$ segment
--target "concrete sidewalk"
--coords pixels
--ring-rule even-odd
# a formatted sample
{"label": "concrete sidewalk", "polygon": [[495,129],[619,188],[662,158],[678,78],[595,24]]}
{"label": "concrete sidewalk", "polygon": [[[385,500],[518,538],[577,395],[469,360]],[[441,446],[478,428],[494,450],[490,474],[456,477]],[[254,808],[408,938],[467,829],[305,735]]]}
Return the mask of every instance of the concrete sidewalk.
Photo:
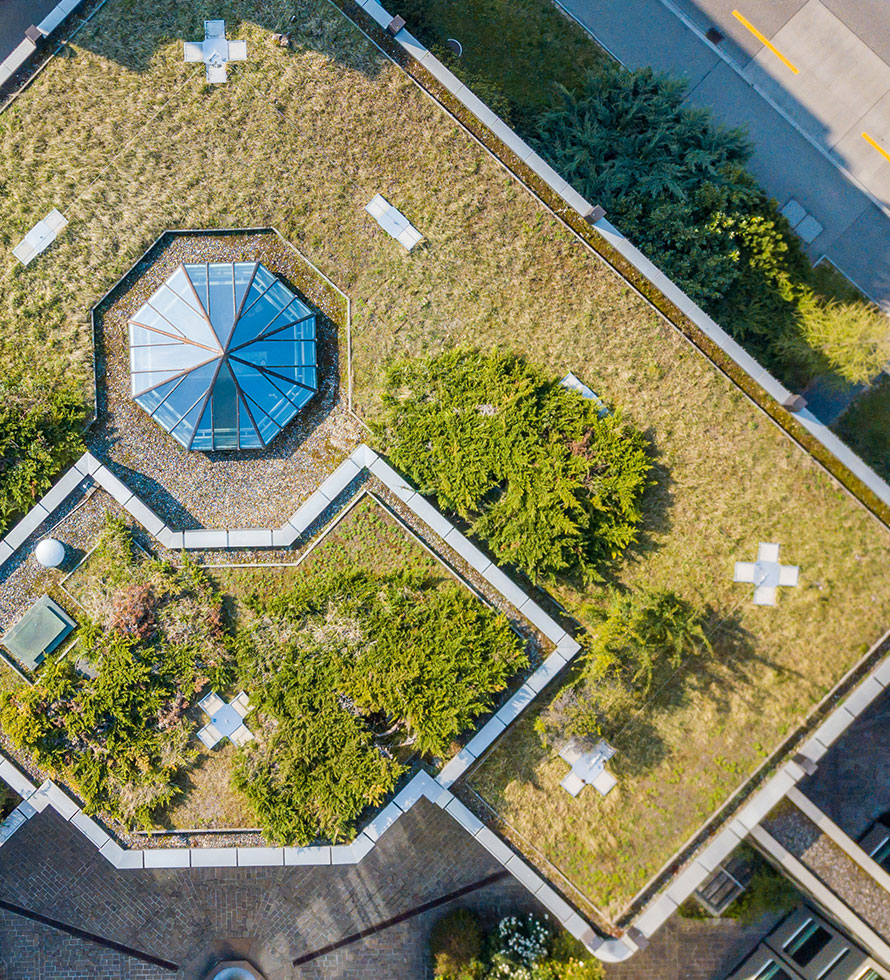
{"label": "concrete sidewalk", "polygon": [[660,1],[650,0],[558,0],[608,51],[630,69],[650,65],[657,70],[686,78],[689,84],[688,103],[709,108],[719,123],[747,128],[756,149],[749,168],[781,206],[794,197],[824,228],[806,249],[814,260],[825,255],[866,293],[890,310],[890,220],[867,195],[754,88],[752,84]]}

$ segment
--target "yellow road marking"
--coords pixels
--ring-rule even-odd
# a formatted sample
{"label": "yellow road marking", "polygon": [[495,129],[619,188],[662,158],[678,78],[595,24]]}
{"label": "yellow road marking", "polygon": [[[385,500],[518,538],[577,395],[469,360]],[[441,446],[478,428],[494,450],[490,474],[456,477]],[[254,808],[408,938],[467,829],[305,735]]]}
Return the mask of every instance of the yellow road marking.
{"label": "yellow road marking", "polygon": [[731,14],[745,27],[766,47],[795,74],[799,74],[798,68],[783,54],[758,30],[737,10],[733,10]]}
{"label": "yellow road marking", "polygon": [[871,137],[867,132],[862,132],[862,137],[887,160],[890,161],[890,154]]}

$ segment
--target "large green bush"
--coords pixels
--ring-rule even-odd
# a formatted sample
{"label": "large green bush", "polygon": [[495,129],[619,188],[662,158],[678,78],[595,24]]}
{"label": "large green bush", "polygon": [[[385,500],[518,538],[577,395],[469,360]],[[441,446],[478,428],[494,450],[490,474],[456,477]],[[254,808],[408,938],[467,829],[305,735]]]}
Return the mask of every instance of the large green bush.
{"label": "large green bush", "polygon": [[686,106],[687,83],[645,68],[633,72],[611,64],[589,76],[578,91],[563,90],[563,105],[541,114],[535,149],[589,200],[604,207],[611,222],[740,342],[792,385],[801,385],[814,375],[832,370],[851,382],[870,380],[881,370],[890,354],[890,319],[858,297],[843,299],[820,293],[820,282],[788,223],[746,168],[752,150],[743,131],[720,128],[707,110]]}
{"label": "large green bush", "polygon": [[269,839],[305,845],[320,837],[338,840],[351,836],[356,816],[368,805],[376,805],[393,788],[404,767],[395,758],[409,750],[429,755],[444,755],[453,739],[493,704],[493,697],[528,660],[506,619],[483,606],[471,593],[453,583],[433,586],[422,572],[401,572],[383,576],[362,571],[334,572],[308,577],[292,589],[274,597],[250,599],[257,620],[241,636],[241,669],[257,710],[275,720],[238,759],[235,784],[251,799]]}
{"label": "large green bush", "polygon": [[84,450],[80,430],[86,418],[86,409],[81,392],[63,379],[45,379],[44,383],[6,378],[0,385],[0,536],[6,530],[11,519],[26,512],[49,487],[58,470],[75,459]]}
{"label": "large green bush", "polygon": [[226,643],[220,625],[220,600],[198,567],[188,563],[182,571],[134,552],[124,523],[111,519],[91,560],[102,583],[87,582],[83,592],[90,614],[79,617],[77,654],[95,667],[95,679],[78,672],[72,656],[53,656],[41,667],[35,684],[5,694],[0,702],[0,725],[16,746],[30,750],[37,765],[70,778],[91,813],[100,809],[128,823],[150,826],[152,814],[177,795],[173,780],[195,755],[188,743],[193,729],[183,714],[207,683],[223,687],[230,676]]}
{"label": "large green bush", "polygon": [[517,357],[498,352],[455,349],[424,359],[397,363],[388,370],[382,417],[376,428],[395,464],[405,471],[424,493],[435,494],[442,508],[454,511],[470,522],[473,534],[484,540],[500,562],[512,563],[533,576],[575,570],[588,580],[596,577],[635,541],[641,516],[640,503],[651,466],[644,437],[613,414],[600,418],[597,406],[549,378]]}

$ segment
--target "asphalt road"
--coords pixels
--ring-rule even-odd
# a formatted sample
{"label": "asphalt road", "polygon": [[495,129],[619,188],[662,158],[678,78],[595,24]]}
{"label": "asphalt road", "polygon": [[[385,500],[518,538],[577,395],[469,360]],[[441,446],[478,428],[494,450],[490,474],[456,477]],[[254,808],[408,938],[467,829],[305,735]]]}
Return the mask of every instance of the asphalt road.
{"label": "asphalt road", "polygon": [[6,58],[24,38],[26,29],[33,24],[38,24],[57,4],[59,0],[0,0],[0,63]]}
{"label": "asphalt road", "polygon": [[[890,58],[890,0],[559,0],[615,57],[631,68],[647,65],[689,79],[689,102],[708,107],[725,125],[746,127],[756,147],[750,168],[781,207],[793,198],[822,228],[807,246],[812,258],[826,256],[866,292],[890,310],[890,219],[871,197],[890,208],[890,161],[880,151],[890,152],[890,65],[880,55]],[[732,14],[735,9],[780,53],[775,54]],[[717,27],[725,39],[714,46],[702,37],[708,27]],[[877,20],[878,28],[867,44],[856,32]],[[876,141],[878,149],[861,136],[864,130]]]}

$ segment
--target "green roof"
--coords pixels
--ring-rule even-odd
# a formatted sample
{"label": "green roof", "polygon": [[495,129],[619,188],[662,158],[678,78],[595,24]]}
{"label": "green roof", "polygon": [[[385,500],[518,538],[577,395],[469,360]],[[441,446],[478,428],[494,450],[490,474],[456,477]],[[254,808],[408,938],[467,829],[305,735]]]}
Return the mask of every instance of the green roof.
{"label": "green roof", "polygon": [[2,639],[3,645],[23,664],[33,671],[46,654],[55,650],[77,625],[60,606],[48,596],[44,595],[33,604],[30,608]]}

